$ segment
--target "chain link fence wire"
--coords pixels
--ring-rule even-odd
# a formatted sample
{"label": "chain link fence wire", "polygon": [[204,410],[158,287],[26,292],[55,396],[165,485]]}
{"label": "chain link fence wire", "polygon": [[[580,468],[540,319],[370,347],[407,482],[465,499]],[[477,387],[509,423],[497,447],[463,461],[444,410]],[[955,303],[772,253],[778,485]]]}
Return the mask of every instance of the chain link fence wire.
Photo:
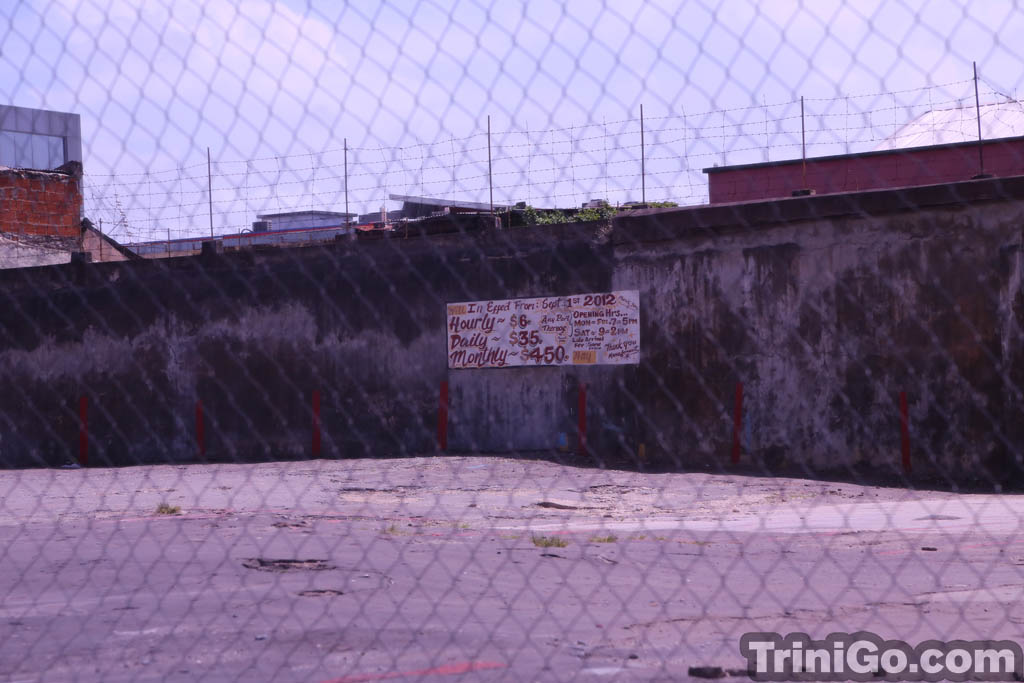
{"label": "chain link fence wire", "polygon": [[[1024,10],[1010,2],[433,2],[26,0],[0,5],[0,203],[0,604],[0,681],[674,680],[773,675],[748,657],[751,634],[806,634],[806,650],[833,633],[909,643],[983,641],[1010,653],[1008,680],[1024,676],[1022,480],[1024,108],[1019,100]],[[986,677],[972,650],[940,671],[902,667],[900,657],[837,654],[812,666],[847,666],[832,679]],[[768,659],[790,681],[805,664],[800,650]],[[50,120],[48,110],[80,116],[80,138]]]}

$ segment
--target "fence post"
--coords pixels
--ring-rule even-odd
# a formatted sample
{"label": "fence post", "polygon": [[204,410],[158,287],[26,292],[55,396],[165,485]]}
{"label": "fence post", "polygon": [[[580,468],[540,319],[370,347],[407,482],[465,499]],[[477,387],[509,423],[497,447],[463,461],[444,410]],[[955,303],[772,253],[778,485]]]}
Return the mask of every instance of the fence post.
{"label": "fence post", "polygon": [[645,140],[644,120],[643,105],[641,102],[640,107],[640,123],[641,145],[641,170],[642,192],[642,203],[646,204],[645,168]]}
{"label": "fence post", "polygon": [[980,118],[980,103],[978,93],[978,80],[976,62],[972,62],[974,71],[974,85],[976,104],[976,114],[978,138],[979,172],[978,177],[985,177],[983,150],[982,133]]}
{"label": "fence post", "polygon": [[345,199],[345,204],[346,222],[350,221],[348,214],[349,214],[349,194],[348,185],[347,144],[347,136],[344,140],[344,177]]}
{"label": "fence post", "polygon": [[209,217],[210,234],[211,238],[214,236],[213,225],[212,202],[212,170],[210,152],[210,148],[207,146],[208,168],[208,195]]}
{"label": "fence post", "polygon": [[490,197],[490,213],[494,215],[493,192],[492,163],[491,148],[491,131],[490,114],[487,117],[487,137],[488,159],[488,177]]}
{"label": "fence post", "polygon": [[805,134],[804,102],[804,97],[802,95],[800,99],[801,113],[801,139],[802,161],[802,182],[801,189],[807,188],[806,171],[806,157]]}

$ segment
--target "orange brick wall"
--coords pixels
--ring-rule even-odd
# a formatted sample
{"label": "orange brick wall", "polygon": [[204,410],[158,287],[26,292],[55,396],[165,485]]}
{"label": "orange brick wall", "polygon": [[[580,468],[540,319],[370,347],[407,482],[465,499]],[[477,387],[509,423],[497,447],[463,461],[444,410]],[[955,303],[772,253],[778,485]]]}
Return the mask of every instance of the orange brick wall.
{"label": "orange brick wall", "polygon": [[[800,159],[768,164],[761,164],[711,170],[708,175],[710,204],[791,197],[793,189],[812,188],[819,194],[951,183],[970,179],[979,172],[978,148],[974,143],[910,148],[859,155],[807,159],[806,176]],[[1024,137],[984,141],[985,172],[1000,178],[1024,173]]]}
{"label": "orange brick wall", "polygon": [[77,176],[57,172],[42,172],[13,169],[0,169],[0,232],[19,235],[44,235],[68,237],[79,237],[82,200]]}

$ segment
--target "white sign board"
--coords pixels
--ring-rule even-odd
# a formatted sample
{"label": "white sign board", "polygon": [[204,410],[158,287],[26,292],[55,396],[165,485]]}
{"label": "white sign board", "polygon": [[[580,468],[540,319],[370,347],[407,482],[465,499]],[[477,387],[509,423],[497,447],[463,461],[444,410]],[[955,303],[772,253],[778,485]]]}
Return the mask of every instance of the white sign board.
{"label": "white sign board", "polygon": [[635,291],[614,292],[537,298],[451,303],[447,304],[447,347],[449,368],[488,368],[539,365],[639,364],[639,293]]}

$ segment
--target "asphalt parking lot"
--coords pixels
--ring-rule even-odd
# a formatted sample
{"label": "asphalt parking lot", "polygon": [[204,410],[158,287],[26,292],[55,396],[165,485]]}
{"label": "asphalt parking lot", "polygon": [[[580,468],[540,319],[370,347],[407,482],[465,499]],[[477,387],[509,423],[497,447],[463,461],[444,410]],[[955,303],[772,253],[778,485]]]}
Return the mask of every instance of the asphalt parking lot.
{"label": "asphalt parking lot", "polygon": [[371,681],[380,680],[679,680],[696,667],[744,668],[737,642],[746,631],[807,632],[818,638],[834,631],[868,630],[913,642],[934,638],[1024,638],[1019,609],[1024,592],[1024,497],[918,491],[815,481],[701,474],[654,474],[597,470],[534,460],[482,456],[1,472],[0,481],[0,680],[183,680]]}

